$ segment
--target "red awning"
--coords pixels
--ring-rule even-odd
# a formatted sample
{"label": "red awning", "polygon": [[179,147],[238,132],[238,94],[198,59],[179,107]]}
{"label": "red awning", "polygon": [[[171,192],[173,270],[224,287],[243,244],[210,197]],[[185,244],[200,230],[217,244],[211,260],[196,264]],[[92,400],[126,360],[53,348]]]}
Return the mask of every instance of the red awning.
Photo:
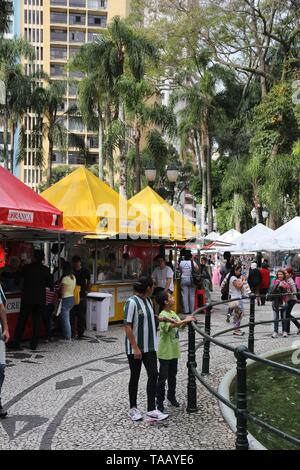
{"label": "red awning", "polygon": [[62,212],[57,209],[43,198],[2,167],[0,167],[0,225],[27,227],[52,230],[58,230],[63,229],[63,219]]}

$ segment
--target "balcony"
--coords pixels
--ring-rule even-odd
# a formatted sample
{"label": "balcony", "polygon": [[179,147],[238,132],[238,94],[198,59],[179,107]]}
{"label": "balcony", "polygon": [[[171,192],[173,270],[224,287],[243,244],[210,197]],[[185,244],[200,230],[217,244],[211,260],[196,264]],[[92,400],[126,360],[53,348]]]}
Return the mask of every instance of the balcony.
{"label": "balcony", "polygon": [[51,41],[62,42],[67,42],[67,31],[61,30],[51,30],[51,35],[50,37]]}
{"label": "balcony", "polygon": [[75,153],[69,153],[68,156],[68,164],[73,165],[71,164],[77,165],[81,165],[85,164],[85,158],[80,155],[81,154]]}
{"label": "balcony", "polygon": [[107,0],[88,0],[88,8],[90,9],[99,10],[103,9],[107,9]]}
{"label": "balcony", "polygon": [[73,31],[69,32],[69,38],[70,42],[80,43],[84,43],[85,41],[86,36],[85,32],[77,31]]}
{"label": "balcony", "polygon": [[51,6],[62,6],[66,7],[67,5],[67,0],[51,0]]}
{"label": "balcony", "polygon": [[88,42],[95,42],[99,36],[99,35],[100,34],[96,33],[89,32],[88,35]]}
{"label": "balcony", "polygon": [[86,0],[69,0],[69,7],[84,8],[86,8]]}
{"label": "balcony", "polygon": [[50,55],[51,59],[63,60],[67,60],[67,48],[57,48],[51,47]]}
{"label": "balcony", "polygon": [[53,24],[54,23],[63,24],[67,24],[67,13],[57,12],[51,12],[50,18],[50,22]]}
{"label": "balcony", "polygon": [[86,22],[86,16],[83,14],[70,14],[69,19],[69,25],[73,26],[78,26],[82,25],[85,26]]}
{"label": "balcony", "polygon": [[63,77],[67,75],[66,70],[65,72],[64,67],[63,65],[55,64],[51,64],[50,67],[50,73],[51,77]]}
{"label": "balcony", "polygon": [[88,26],[90,27],[94,27],[103,28],[107,26],[107,16],[103,15],[93,15],[89,14],[88,19]]}

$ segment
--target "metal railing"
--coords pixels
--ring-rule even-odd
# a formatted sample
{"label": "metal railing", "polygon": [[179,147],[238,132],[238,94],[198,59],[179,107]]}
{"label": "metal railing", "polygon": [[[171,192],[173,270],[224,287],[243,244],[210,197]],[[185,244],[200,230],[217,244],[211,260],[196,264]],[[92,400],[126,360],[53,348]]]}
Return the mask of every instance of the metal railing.
{"label": "metal railing", "polygon": [[[193,314],[205,312],[205,323],[204,330],[199,327],[195,322],[189,324],[188,339],[188,381],[187,404],[187,412],[192,413],[197,411],[197,388],[196,379],[213,395],[221,402],[234,411],[237,420],[236,427],[236,450],[248,450],[249,446],[247,434],[248,420],[271,433],[300,448],[300,439],[297,438],[273,426],[253,415],[248,411],[247,398],[247,358],[252,360],[293,375],[300,379],[300,370],[259,356],[254,353],[255,337],[255,329],[256,325],[269,324],[279,322],[286,322],[285,318],[273,320],[255,322],[255,303],[256,295],[252,294],[248,297],[241,297],[250,301],[250,310],[249,323],[241,325],[240,328],[249,328],[248,345],[241,345],[233,347],[220,341],[216,338],[236,329],[236,327],[223,330],[211,336],[211,311],[213,307],[218,305],[227,304],[230,300],[219,302],[212,304],[206,305],[196,310]],[[204,377],[210,373],[210,345],[211,343],[228,351],[235,355],[237,368],[236,389],[236,405],[219,393],[207,383]],[[196,352],[203,345],[202,368],[201,372],[197,371]],[[203,342],[196,347],[196,332],[203,337]],[[294,316],[295,320],[300,318]]]}

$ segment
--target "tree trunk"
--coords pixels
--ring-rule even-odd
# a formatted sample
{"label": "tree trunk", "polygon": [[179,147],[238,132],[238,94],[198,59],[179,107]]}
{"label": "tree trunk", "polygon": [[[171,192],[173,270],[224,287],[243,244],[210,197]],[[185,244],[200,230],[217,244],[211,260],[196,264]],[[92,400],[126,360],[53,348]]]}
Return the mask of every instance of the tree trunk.
{"label": "tree trunk", "polygon": [[203,129],[203,125],[201,125],[200,134],[200,151],[201,161],[202,183],[202,200],[201,223],[201,229],[202,233],[205,233],[206,216],[207,208],[207,160],[205,144],[205,134]]}
{"label": "tree trunk", "polygon": [[111,149],[110,148],[108,156],[109,172],[109,184],[112,189],[114,189],[114,165],[113,150]]}
{"label": "tree trunk", "polygon": [[214,225],[213,213],[212,194],[212,181],[211,160],[211,144],[209,136],[209,131],[208,124],[206,124],[206,128],[207,132],[206,131],[207,139],[206,149],[207,153],[206,157],[207,159],[207,193],[208,225],[208,230],[209,232],[213,231]]}
{"label": "tree trunk", "polygon": [[200,146],[199,144],[199,140],[198,131],[195,131],[194,133],[195,141],[196,145],[195,146],[197,159],[198,169],[199,176],[201,179],[202,171],[201,154]]}
{"label": "tree trunk", "polygon": [[14,172],[14,137],[16,129],[16,127],[15,123],[13,123],[11,129],[11,143],[10,160],[10,168],[12,175]]}
{"label": "tree trunk", "polygon": [[9,162],[8,143],[8,118],[7,105],[5,105],[4,113],[3,132],[3,156],[6,169],[9,170]]}
{"label": "tree trunk", "polygon": [[[119,191],[120,195],[127,199],[127,175],[126,154],[126,146],[125,135],[121,142],[120,141],[119,150],[120,154],[119,159],[119,166],[120,180]],[[124,109],[122,102],[119,106],[119,119],[123,124],[125,120]]]}
{"label": "tree trunk", "polygon": [[[235,222],[235,229],[239,232],[241,232],[241,220],[238,214],[236,212],[234,216]],[[236,201],[238,198],[238,194],[236,193],[234,193],[234,204],[236,207]]]}
{"label": "tree trunk", "polygon": [[103,121],[101,111],[102,110],[98,109],[99,122],[98,133],[98,157],[99,175],[99,179],[103,180],[104,178],[103,165],[103,131],[104,133],[103,125]]}
{"label": "tree trunk", "polygon": [[135,175],[134,189],[136,194],[140,192],[141,190],[141,164],[140,145],[141,133],[139,128],[140,127],[136,126],[135,137],[134,135],[135,147],[135,159],[134,163]]}
{"label": "tree trunk", "polygon": [[47,187],[49,187],[51,186],[52,178],[52,170],[53,154],[53,150],[54,146],[53,137],[51,131],[49,131],[48,137],[49,147],[48,158],[47,177]]}

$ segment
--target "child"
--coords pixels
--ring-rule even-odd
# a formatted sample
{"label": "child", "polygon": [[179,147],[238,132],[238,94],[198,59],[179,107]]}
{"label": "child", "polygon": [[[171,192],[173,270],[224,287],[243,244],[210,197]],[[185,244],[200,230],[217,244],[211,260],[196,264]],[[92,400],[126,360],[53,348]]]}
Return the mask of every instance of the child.
{"label": "child", "polygon": [[175,303],[173,296],[167,292],[162,292],[157,297],[157,301],[162,310],[158,318],[165,321],[160,322],[160,335],[157,355],[160,363],[160,367],[157,385],[157,391],[156,395],[157,401],[157,409],[163,413],[164,408],[163,404],[165,397],[165,383],[168,379],[168,392],[167,397],[172,406],[176,407],[180,406],[176,398],[176,380],[178,361],[180,354],[180,350],[178,329],[184,327],[190,322],[195,321],[194,317],[189,315],[184,320],[180,320],[177,314],[172,310]]}

